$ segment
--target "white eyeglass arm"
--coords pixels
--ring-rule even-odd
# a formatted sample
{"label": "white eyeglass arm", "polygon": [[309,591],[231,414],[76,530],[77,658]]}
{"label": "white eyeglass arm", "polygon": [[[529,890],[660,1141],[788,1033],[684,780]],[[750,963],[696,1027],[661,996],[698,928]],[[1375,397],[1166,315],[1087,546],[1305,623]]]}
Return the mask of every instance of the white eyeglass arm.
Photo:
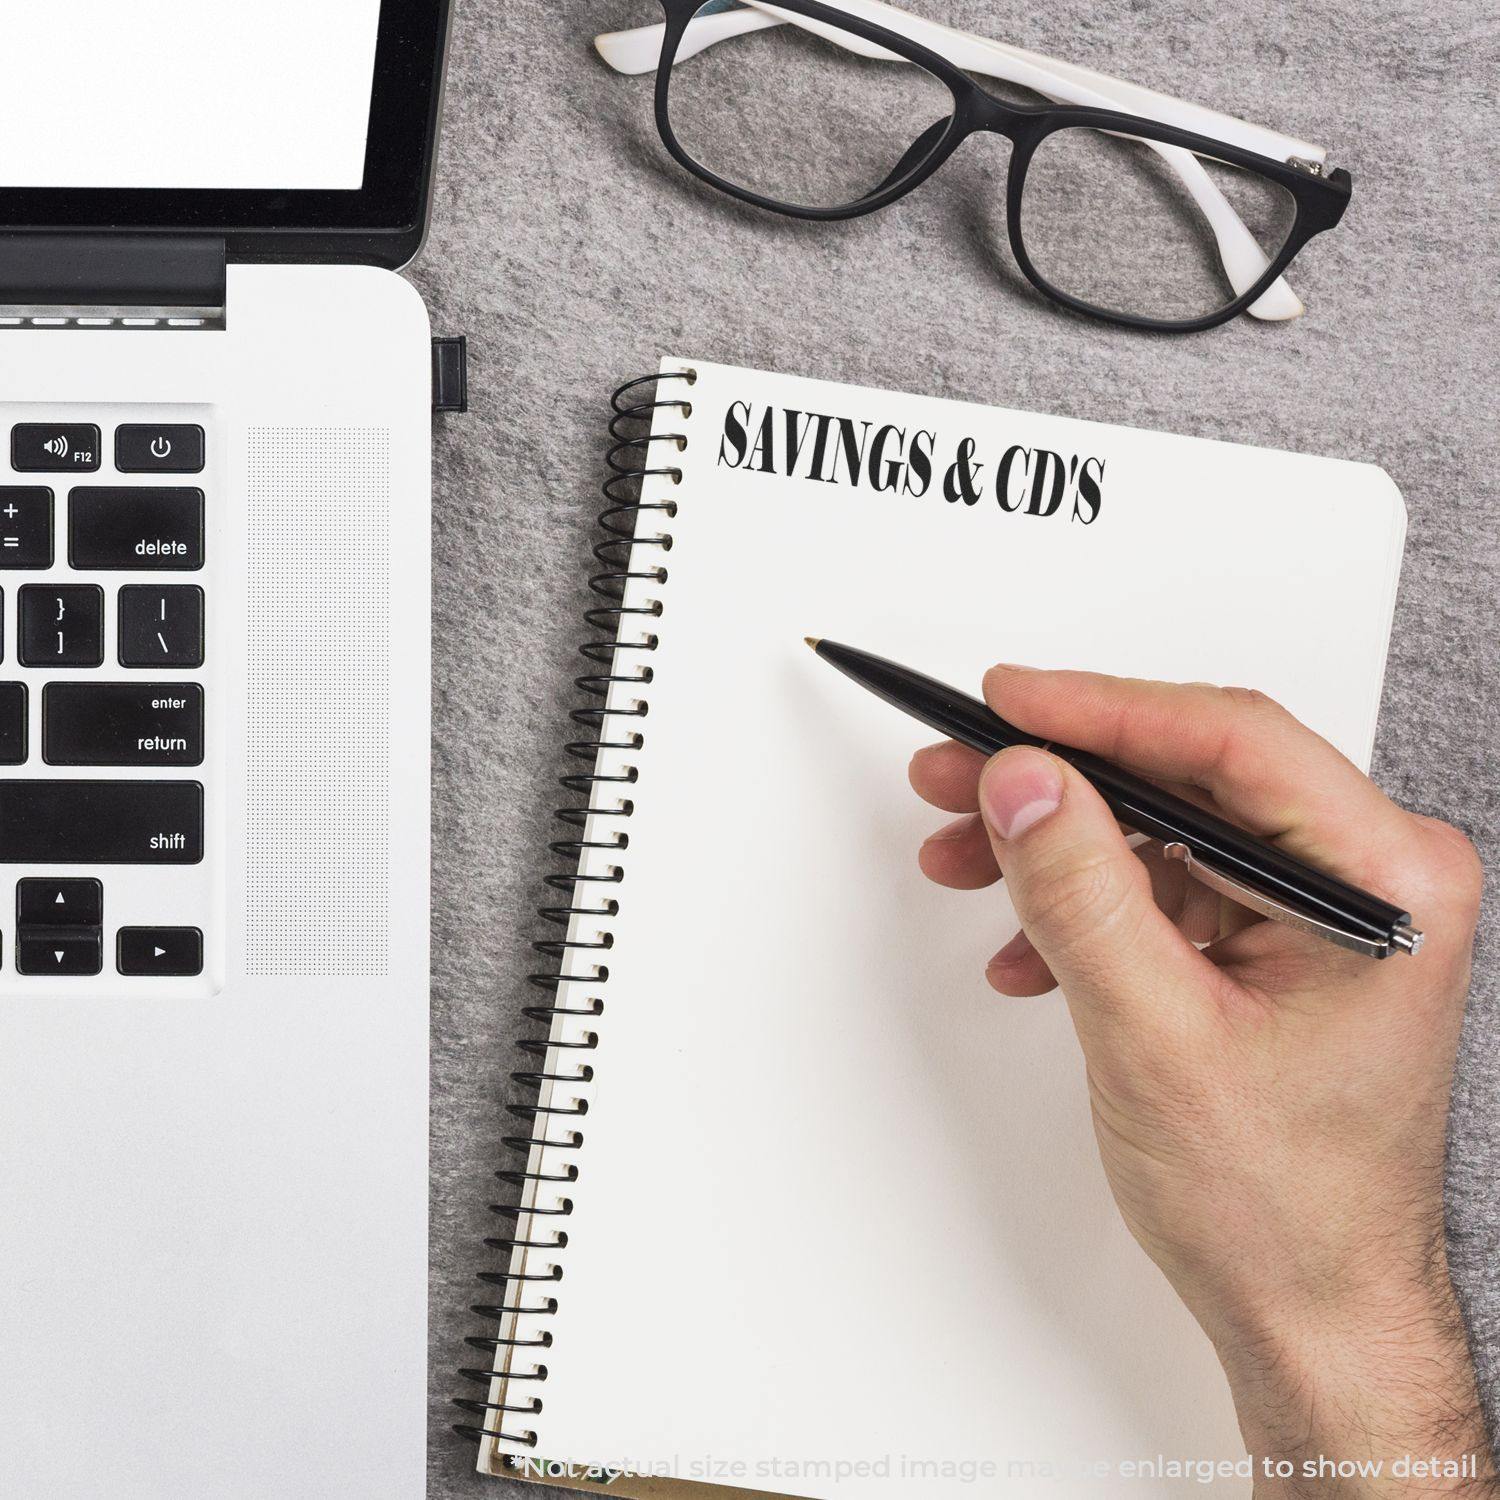
{"label": "white eyeglass arm", "polygon": [[[1321,164],[1325,149],[1216,112],[1063,62],[948,28],[873,0],[842,0],[842,8],[930,47],[958,67],[1019,84],[1060,102],[1116,109],[1215,137],[1278,160],[1293,156]],[[1194,154],[1182,148],[1145,140],[1173,168],[1211,227],[1230,283],[1241,292],[1261,277],[1268,263],[1265,254]],[[689,57],[721,41],[790,21],[858,54],[881,60],[901,61],[898,55],[839,29],[758,0],[748,0],[745,7],[693,18],[679,43],[678,58]],[[665,27],[660,24],[597,36],[594,43],[602,58],[618,71],[635,74],[652,71],[658,62]],[[1279,320],[1298,317],[1304,306],[1280,277],[1248,309],[1257,318]]]}

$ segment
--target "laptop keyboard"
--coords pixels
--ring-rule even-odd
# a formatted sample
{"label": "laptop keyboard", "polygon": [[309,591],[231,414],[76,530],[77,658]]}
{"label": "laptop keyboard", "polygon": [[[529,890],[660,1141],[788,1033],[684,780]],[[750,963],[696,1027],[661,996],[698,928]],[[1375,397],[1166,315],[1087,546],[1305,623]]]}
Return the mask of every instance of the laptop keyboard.
{"label": "laptop keyboard", "polygon": [[210,640],[214,483],[207,412],[109,406],[95,410],[0,408],[0,522],[0,988],[16,992],[68,981],[201,980],[217,927],[214,887],[217,843],[208,833],[222,747],[215,744],[217,668]]}

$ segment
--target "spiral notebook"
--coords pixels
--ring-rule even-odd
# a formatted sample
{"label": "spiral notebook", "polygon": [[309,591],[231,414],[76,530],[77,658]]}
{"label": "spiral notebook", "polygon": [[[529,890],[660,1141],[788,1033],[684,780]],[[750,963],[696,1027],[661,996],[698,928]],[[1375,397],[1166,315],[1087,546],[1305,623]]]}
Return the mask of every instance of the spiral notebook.
{"label": "spiral notebook", "polygon": [[932,735],[818,663],[802,637],[828,634],[971,687],[993,660],[1262,687],[1364,766],[1372,747],[1406,524],[1401,496],[1382,470],[1357,464],[673,359],[615,398],[613,466],[571,752],[578,764],[548,899],[534,1016],[541,1024],[517,1075],[509,1162],[483,1302],[497,1322],[467,1401],[484,1471],[624,1495],[676,1495],[685,1485],[809,1497],[1099,1497],[1249,1492],[1244,1478],[1205,1483],[1196,1463],[1244,1458],[1224,1380],[1206,1339],[1120,1222],[1097,1159],[1078,1048],[1059,996],[1005,1000],[987,989],[984,963],[1015,929],[1002,887],[964,894],[931,887],[916,870],[917,844],[942,820],[906,787],[907,758]]}

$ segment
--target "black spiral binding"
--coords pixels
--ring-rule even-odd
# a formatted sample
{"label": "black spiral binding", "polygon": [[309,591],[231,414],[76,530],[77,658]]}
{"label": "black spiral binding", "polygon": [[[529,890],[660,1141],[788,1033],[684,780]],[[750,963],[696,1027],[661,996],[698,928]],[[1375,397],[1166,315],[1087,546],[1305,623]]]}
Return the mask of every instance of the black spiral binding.
{"label": "black spiral binding", "polygon": [[[689,370],[642,377],[620,386],[611,397],[609,476],[602,489],[609,504],[598,519],[608,538],[594,546],[593,555],[606,568],[589,579],[589,588],[607,602],[585,611],[585,621],[608,638],[586,640],[580,653],[601,669],[574,679],[579,690],[595,701],[572,710],[570,718],[594,737],[567,742],[566,754],[588,764],[588,771],[562,776],[561,785],[581,800],[554,815],[578,835],[552,841],[549,849],[571,861],[570,871],[546,876],[546,886],[565,895],[568,903],[540,907],[541,918],[566,930],[573,917],[611,918],[618,912],[617,900],[586,888],[620,883],[624,870],[612,864],[604,874],[581,874],[580,861],[592,850],[624,851],[630,840],[624,829],[605,841],[582,836],[590,817],[630,817],[634,803],[623,797],[618,808],[590,809],[595,785],[629,786],[637,780],[637,768],[601,775],[597,763],[601,751],[635,751],[644,743],[639,730],[617,730],[609,721],[644,717],[646,703],[614,708],[605,706],[612,684],[646,685],[654,678],[649,664],[627,673],[618,672],[620,652],[655,652],[659,638],[643,624],[662,615],[661,601],[628,607],[623,600],[631,580],[666,581],[666,567],[630,570],[632,547],[650,545],[669,552],[672,536],[636,537],[636,518],[648,510],[675,517],[676,501],[642,502],[639,487],[657,475],[681,483],[680,468],[654,465],[653,444],[686,449],[684,434],[648,432],[655,412],[669,408],[690,416],[690,401],[641,398],[645,388],[672,379],[694,384],[697,373]],[[559,1187],[577,1180],[577,1165],[546,1173],[527,1170],[533,1148],[576,1152],[583,1144],[583,1133],[567,1122],[587,1113],[586,1100],[565,1108],[542,1105],[542,1091],[551,1082],[586,1083],[593,1079],[593,1066],[578,1057],[575,1071],[556,1071],[571,1053],[593,1051],[599,1039],[592,1029],[567,1042],[551,1038],[557,1017],[599,1017],[605,1011],[602,997],[571,1005],[558,1003],[569,951],[603,952],[613,945],[612,933],[590,943],[551,938],[533,943],[534,950],[557,963],[553,971],[528,975],[528,983],[548,993],[548,1004],[524,1006],[523,1014],[546,1030],[517,1044],[536,1063],[511,1073],[529,1102],[510,1102],[505,1112],[526,1124],[527,1134],[503,1136],[505,1146],[522,1154],[522,1170],[500,1169],[494,1176],[523,1195],[521,1204],[490,1204],[509,1232],[484,1238],[483,1245],[513,1257],[518,1250],[562,1251],[569,1244],[567,1231],[536,1222],[570,1215],[573,1201],[563,1196],[555,1209],[526,1204],[524,1197],[531,1185]],[[549,1371],[539,1359],[531,1371],[494,1367],[502,1352],[550,1348],[552,1335],[544,1330],[531,1337],[468,1337],[465,1344],[490,1356],[492,1368],[463,1367],[461,1377],[487,1388],[499,1377],[506,1401],[459,1397],[452,1403],[480,1421],[454,1424],[454,1431],[473,1440],[493,1438],[534,1448],[538,1435],[529,1426],[515,1432],[489,1425],[492,1413],[534,1416],[544,1408],[539,1394],[520,1404],[510,1400],[510,1382],[545,1382]],[[473,1304],[469,1311],[492,1320],[555,1314],[559,1299],[533,1290],[530,1283],[562,1281],[563,1267],[553,1264],[543,1273],[517,1273],[507,1268],[477,1273],[481,1284],[500,1289],[502,1302]],[[633,640],[619,638],[627,619],[642,618],[642,635]],[[605,985],[609,968],[597,962],[590,980]]]}

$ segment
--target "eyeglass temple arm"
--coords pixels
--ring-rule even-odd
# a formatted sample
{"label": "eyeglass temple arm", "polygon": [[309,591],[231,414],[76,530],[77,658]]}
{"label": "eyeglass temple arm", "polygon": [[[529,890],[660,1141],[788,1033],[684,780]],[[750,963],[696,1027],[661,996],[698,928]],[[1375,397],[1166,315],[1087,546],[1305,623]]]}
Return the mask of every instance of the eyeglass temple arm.
{"label": "eyeglass temple arm", "polygon": [[[1024,85],[1058,101],[1141,113],[1150,105],[1159,121],[1217,137],[1278,160],[1293,154],[1321,162],[1323,149],[1213,111],[1052,59],[956,31],[872,0],[844,0],[844,9],[932,47],[957,66]],[[1242,291],[1260,278],[1268,264],[1265,254],[1196,157],[1186,149],[1146,141],[1174,170],[1210,224],[1230,283]],[[790,21],[856,53],[884,60],[905,60],[885,49],[803,15],[752,0],[744,7],[697,16],[690,22],[677,48],[682,59],[730,38]],[[619,72],[644,73],[656,68],[665,28],[661,24],[598,36],[594,44],[605,61]],[[1287,319],[1300,315],[1304,306],[1280,277],[1248,309],[1260,319]]]}
{"label": "eyeglass temple arm", "polygon": [[[1236,145],[1279,161],[1292,156],[1321,163],[1327,158],[1325,148],[1189,101],[1168,96],[1134,83],[1055,58],[957,30],[874,0],[840,0],[840,8],[931,46],[959,67],[1015,82],[1011,69],[994,67],[994,56],[980,62],[951,53],[955,44],[1031,64],[1110,96],[1115,107]],[[864,55],[884,61],[905,61],[896,54],[843,32],[837,36],[812,18],[780,9],[768,0],[722,0],[724,10],[700,14],[688,23],[676,55],[684,60],[722,40],[787,23],[799,24]],[[616,71],[633,74],[653,71],[657,64],[664,27],[661,23],[596,36],[595,47]]]}

